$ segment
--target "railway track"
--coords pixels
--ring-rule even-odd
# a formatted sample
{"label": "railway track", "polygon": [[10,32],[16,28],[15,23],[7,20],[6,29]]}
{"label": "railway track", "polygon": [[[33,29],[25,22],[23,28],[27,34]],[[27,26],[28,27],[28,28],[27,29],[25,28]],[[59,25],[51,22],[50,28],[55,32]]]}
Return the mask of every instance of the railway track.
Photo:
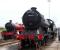
{"label": "railway track", "polygon": [[18,43],[20,41],[18,40],[5,40],[7,41],[2,40],[1,42],[0,40],[0,46],[9,45],[9,44]]}

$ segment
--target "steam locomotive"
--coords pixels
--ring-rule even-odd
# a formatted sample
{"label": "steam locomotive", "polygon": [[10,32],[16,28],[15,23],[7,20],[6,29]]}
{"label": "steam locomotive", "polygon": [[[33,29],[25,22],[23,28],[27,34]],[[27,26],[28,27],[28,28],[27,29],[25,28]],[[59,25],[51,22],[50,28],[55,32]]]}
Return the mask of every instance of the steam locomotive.
{"label": "steam locomotive", "polygon": [[[37,8],[36,7],[32,7],[30,10],[28,10],[24,14],[22,18],[23,25],[13,25],[13,24],[9,23],[5,25],[7,32],[5,32],[5,33],[7,33],[7,34],[10,33],[13,37],[15,34],[17,34],[16,37],[17,39],[20,40],[20,43],[19,43],[19,49],[22,49],[22,48],[29,48],[29,47],[31,48],[34,47],[36,48],[42,45],[46,45],[48,43],[48,40],[55,39],[56,36],[57,35],[56,27],[54,21],[52,21],[51,19],[45,19],[44,16],[36,10]],[[19,31],[19,34],[17,34],[17,30],[21,30],[21,31]],[[21,27],[20,27],[21,26]],[[3,32],[4,33],[4,32]],[[6,34],[5,35],[6,35]],[[8,36],[8,35],[7,36]]]}
{"label": "steam locomotive", "polygon": [[[57,33],[56,32],[56,27],[54,21],[53,21],[50,19],[44,19],[44,16],[40,14],[42,13],[40,13],[36,10],[37,8],[36,7],[32,7],[31,9],[26,11],[23,16],[22,19],[22,21],[25,27],[25,30],[21,33],[19,37],[20,39],[18,40],[21,40],[20,46],[20,50],[22,48],[31,47],[35,47],[36,48],[42,45],[46,45],[48,41],[48,40],[55,39]],[[21,48],[21,46],[22,46],[22,47]]]}
{"label": "steam locomotive", "polygon": [[7,30],[3,30],[1,33],[3,38],[3,40],[16,39],[16,36],[23,31],[24,31],[24,25],[22,24],[16,24],[18,23],[14,24],[12,22],[12,20],[11,20],[5,24],[5,29]]}

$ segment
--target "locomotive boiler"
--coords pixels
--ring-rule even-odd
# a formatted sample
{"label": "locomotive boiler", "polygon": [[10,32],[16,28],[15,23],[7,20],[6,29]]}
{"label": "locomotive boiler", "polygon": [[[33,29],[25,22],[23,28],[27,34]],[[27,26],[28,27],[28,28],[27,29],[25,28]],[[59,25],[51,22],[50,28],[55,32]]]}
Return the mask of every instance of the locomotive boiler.
{"label": "locomotive boiler", "polygon": [[47,28],[49,25],[49,23],[46,23],[43,15],[42,15],[37,11],[35,7],[32,7],[30,11],[29,9],[27,12],[26,11],[22,18],[23,23],[25,26],[25,28],[29,29],[33,30],[31,29],[36,29],[40,27],[38,26],[41,26]]}

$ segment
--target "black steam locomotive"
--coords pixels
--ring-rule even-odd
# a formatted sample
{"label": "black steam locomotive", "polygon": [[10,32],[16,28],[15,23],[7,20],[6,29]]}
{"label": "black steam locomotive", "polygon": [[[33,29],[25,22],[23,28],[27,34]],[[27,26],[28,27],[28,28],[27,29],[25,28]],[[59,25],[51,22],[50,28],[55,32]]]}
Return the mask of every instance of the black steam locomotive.
{"label": "black steam locomotive", "polygon": [[39,13],[36,9],[38,9],[36,7],[32,7],[31,9],[25,12],[22,18],[22,21],[25,27],[25,31],[23,32],[21,33],[23,34],[19,34],[23,37],[22,38],[20,37],[21,42],[20,46],[22,46],[24,48],[28,46],[31,47],[35,46],[36,47],[40,46],[41,45],[46,45],[49,39],[50,39],[50,40],[55,38],[56,36],[56,28],[54,22],[50,19],[44,19],[44,16]]}

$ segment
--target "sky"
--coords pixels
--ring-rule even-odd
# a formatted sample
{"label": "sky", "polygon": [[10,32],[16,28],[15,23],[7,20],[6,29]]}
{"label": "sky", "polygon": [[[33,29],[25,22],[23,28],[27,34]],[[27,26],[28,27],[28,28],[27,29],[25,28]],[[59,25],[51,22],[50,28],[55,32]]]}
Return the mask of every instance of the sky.
{"label": "sky", "polygon": [[[0,0],[0,26],[3,27],[4,27],[5,23],[9,21],[10,20],[12,20],[14,24],[15,23],[22,23],[22,17],[24,13],[32,7],[37,7],[37,10],[43,15],[44,15],[45,20],[46,19],[49,18],[53,20],[58,28],[59,26],[60,28],[60,0],[51,0],[49,3],[48,0]],[[50,18],[49,15],[49,4],[50,6]]]}

